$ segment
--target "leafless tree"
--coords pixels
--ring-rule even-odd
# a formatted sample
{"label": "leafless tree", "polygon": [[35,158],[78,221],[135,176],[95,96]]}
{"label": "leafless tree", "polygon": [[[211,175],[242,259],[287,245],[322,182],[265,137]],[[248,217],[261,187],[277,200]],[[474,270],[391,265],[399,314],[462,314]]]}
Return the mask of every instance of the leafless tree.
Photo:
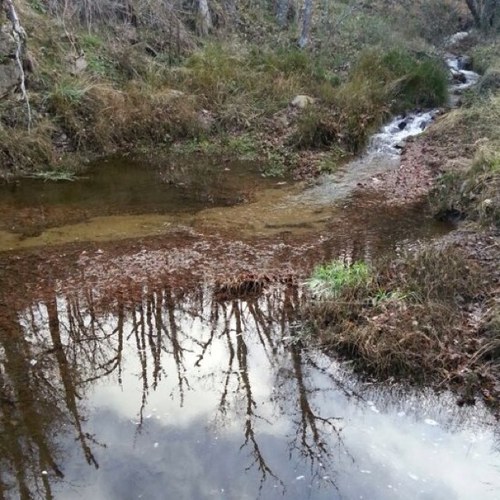
{"label": "leafless tree", "polygon": [[299,48],[305,48],[309,41],[311,21],[312,17],[313,7],[313,0],[304,0],[302,10],[302,17],[300,37],[298,42]]}
{"label": "leafless tree", "polygon": [[465,0],[468,8],[474,20],[475,25],[480,28],[488,30],[497,27],[498,25],[500,14],[500,2],[497,0]]}

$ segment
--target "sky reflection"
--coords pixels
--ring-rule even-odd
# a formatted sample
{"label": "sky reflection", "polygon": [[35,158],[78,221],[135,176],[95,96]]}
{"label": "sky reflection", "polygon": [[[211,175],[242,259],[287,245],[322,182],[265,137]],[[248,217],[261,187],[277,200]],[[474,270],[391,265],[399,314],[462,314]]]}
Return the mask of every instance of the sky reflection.
{"label": "sky reflection", "polygon": [[370,499],[404,498],[441,499],[499,498],[500,490],[500,457],[496,448],[495,424],[482,407],[459,409],[450,395],[405,391],[397,387],[383,389],[356,379],[342,366],[319,351],[302,347],[294,326],[301,299],[297,285],[277,285],[248,296],[221,296],[208,286],[184,293],[167,287],[146,291],[139,303],[115,299],[99,305],[89,293],[55,297],[36,304],[19,313],[2,314],[2,359],[2,396],[1,481],[4,497],[87,498],[102,500],[142,498],[219,499],[272,498],[303,499],[361,498]]}

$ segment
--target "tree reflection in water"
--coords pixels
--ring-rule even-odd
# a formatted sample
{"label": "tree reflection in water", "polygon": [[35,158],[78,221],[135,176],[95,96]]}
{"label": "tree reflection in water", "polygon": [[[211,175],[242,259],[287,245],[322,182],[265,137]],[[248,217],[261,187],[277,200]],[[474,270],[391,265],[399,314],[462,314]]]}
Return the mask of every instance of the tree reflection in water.
{"label": "tree reflection in water", "polygon": [[[308,371],[319,369],[298,341],[285,345],[284,338],[290,339],[290,324],[295,318],[300,299],[298,286],[290,283],[262,287],[258,293],[221,298],[211,286],[205,285],[188,292],[168,287],[146,292],[138,302],[122,296],[108,300],[89,290],[70,296],[58,296],[53,292],[36,303],[17,311],[6,302],[0,306],[1,378],[1,452],[0,497],[8,495],[8,489],[16,490],[22,499],[37,496],[52,498],[51,482],[64,480],[64,457],[58,448],[58,434],[74,433],[87,463],[97,468],[98,464],[92,450],[98,443],[85,429],[85,392],[95,384],[111,378],[122,384],[123,361],[133,351],[139,362],[142,391],[138,428],[140,433],[149,395],[158,388],[161,380],[167,377],[167,368],[175,367],[176,390],[169,395],[183,405],[186,393],[201,384],[209,384],[218,398],[217,413],[213,418],[213,426],[224,427],[239,414],[242,427],[242,449],[249,450],[248,470],[255,467],[261,475],[260,488],[269,477],[281,482],[263,451],[258,425],[260,421],[269,421],[269,416],[260,413],[253,390],[251,354],[252,346],[258,343],[274,373],[273,411],[287,415],[296,428],[289,436],[289,454],[303,457],[310,465],[311,474],[321,478],[332,477],[332,435],[341,443],[335,416],[325,416],[314,406],[313,397],[319,389],[312,386]],[[218,372],[193,370],[203,367],[215,342],[226,344],[224,364]],[[206,326],[202,329],[194,327],[201,323]]]}

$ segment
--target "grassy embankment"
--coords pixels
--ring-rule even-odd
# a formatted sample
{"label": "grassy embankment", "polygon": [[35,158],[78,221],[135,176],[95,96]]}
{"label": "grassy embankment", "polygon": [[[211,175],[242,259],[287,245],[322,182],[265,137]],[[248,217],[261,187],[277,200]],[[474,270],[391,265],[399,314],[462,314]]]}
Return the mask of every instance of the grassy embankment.
{"label": "grassy embankment", "polygon": [[[176,20],[178,28],[168,31],[168,20],[153,23],[151,13],[142,13],[138,28],[110,15],[86,24],[77,16],[56,15],[47,10],[44,2],[18,2],[20,17],[27,31],[27,45],[34,71],[28,75],[28,88],[33,114],[30,132],[24,103],[14,98],[1,101],[0,142],[0,175],[55,171],[76,169],[85,159],[117,152],[141,151],[157,156],[164,152],[201,152],[205,154],[225,154],[263,161],[266,174],[277,175],[312,162],[317,170],[332,169],[342,159],[359,151],[372,131],[391,114],[421,106],[438,106],[446,101],[445,73],[438,59],[428,55],[428,24],[421,22],[422,13],[416,9],[409,31],[407,12],[362,7],[352,12],[343,2],[330,2],[328,15],[318,11],[312,27],[311,46],[303,51],[296,48],[297,24],[293,23],[285,30],[279,29],[271,13],[259,7],[240,7],[238,28],[221,25],[207,38],[196,37],[187,20]],[[289,103],[297,94],[307,94],[315,99],[315,103],[304,110],[292,108]],[[406,16],[405,32],[393,31],[401,16]]]}
{"label": "grassy embankment", "polygon": [[305,316],[319,341],[352,360],[358,368],[383,379],[392,378],[458,389],[461,394],[459,402],[471,404],[479,391],[489,404],[498,409],[500,398],[500,312],[499,304],[500,254],[499,232],[500,228],[500,64],[497,39],[471,49],[475,68],[483,73],[478,85],[465,96],[463,106],[449,113],[427,132],[427,138],[441,149],[442,173],[430,197],[431,207],[438,216],[450,214],[464,219],[461,228],[450,236],[391,261],[360,263],[350,267],[338,262],[318,267],[309,282],[314,298],[305,311]]}

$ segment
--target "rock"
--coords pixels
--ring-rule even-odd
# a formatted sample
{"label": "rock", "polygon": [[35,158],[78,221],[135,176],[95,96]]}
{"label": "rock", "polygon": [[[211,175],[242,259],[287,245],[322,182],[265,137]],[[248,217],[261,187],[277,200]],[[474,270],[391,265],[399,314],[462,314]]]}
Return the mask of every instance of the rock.
{"label": "rock", "polygon": [[73,66],[73,73],[76,75],[81,73],[87,68],[88,64],[83,53],[75,59]]}
{"label": "rock", "polygon": [[185,96],[185,93],[179,90],[173,89],[169,89],[165,91],[168,96],[173,98],[177,98]]}
{"label": "rock", "polygon": [[281,127],[286,128],[290,126],[290,122],[286,115],[281,115],[276,118],[277,123],[281,126]]}
{"label": "rock", "polygon": [[471,71],[472,69],[472,58],[469,56],[465,55],[458,57],[458,65],[460,70],[464,70]]}
{"label": "rock", "polygon": [[10,32],[11,28],[9,24],[3,24],[0,29],[0,99],[5,97],[16,90],[16,88],[21,84],[22,73],[15,58],[16,56],[17,47],[16,42]]}
{"label": "rock", "polygon": [[452,47],[463,41],[469,37],[470,36],[469,32],[465,31],[461,31],[463,32],[458,32],[451,36],[450,36],[446,42],[447,47]]}
{"label": "rock", "polygon": [[311,97],[307,95],[298,95],[291,101],[291,105],[299,109],[303,109],[307,107],[315,102],[314,98]]}
{"label": "rock", "polygon": [[465,75],[463,73],[459,72],[456,72],[452,74],[452,79],[454,83],[466,83],[467,80]]}
{"label": "rock", "polygon": [[208,132],[211,130],[215,122],[215,119],[212,113],[211,114],[208,110],[202,109],[197,115],[198,121],[203,131]]}
{"label": "rock", "polygon": [[400,130],[404,130],[406,127],[408,123],[404,120],[398,123],[398,129]]}
{"label": "rock", "polygon": [[430,122],[426,120],[421,120],[419,124],[419,128],[422,130],[423,130],[428,126]]}

